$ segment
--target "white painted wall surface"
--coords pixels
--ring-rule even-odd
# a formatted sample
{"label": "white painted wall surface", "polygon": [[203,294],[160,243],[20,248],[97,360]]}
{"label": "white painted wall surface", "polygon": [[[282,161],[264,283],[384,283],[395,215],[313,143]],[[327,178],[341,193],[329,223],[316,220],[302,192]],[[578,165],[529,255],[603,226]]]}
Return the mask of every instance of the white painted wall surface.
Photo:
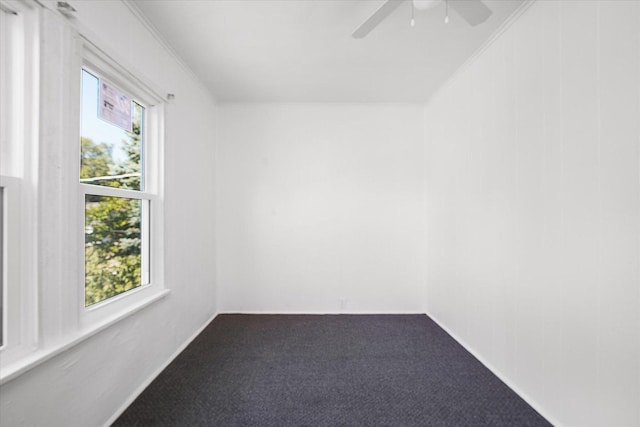
{"label": "white painted wall surface", "polygon": [[[78,22],[100,40],[102,46],[117,54],[121,60],[136,67],[139,72],[157,86],[175,93],[176,99],[166,106],[165,222],[166,258],[165,279],[170,295],[0,387],[0,426],[99,426],[107,422],[160,367],[214,314],[215,300],[214,167],[215,108],[213,99],[152,36],[122,2],[72,2],[78,11]],[[48,280],[45,276],[41,286],[46,286]]]}
{"label": "white painted wall surface", "polygon": [[427,105],[425,117],[428,167],[428,264],[427,311],[554,422],[570,426],[640,426],[640,26],[640,1],[540,1],[533,4],[505,33],[466,67]]}
{"label": "white painted wall surface", "polygon": [[424,201],[422,105],[413,104],[220,104],[218,117],[219,127],[217,161],[217,264],[220,312],[334,313],[393,312],[424,312]]}

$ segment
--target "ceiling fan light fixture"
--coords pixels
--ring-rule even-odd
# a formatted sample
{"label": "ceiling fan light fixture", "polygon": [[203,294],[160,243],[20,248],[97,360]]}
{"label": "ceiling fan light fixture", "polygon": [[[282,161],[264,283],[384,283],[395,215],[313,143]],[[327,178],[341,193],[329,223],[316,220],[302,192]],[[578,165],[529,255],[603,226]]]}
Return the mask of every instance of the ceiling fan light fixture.
{"label": "ceiling fan light fixture", "polygon": [[413,4],[414,7],[419,10],[426,10],[431,9],[435,7],[443,1],[441,0],[412,0]]}
{"label": "ceiling fan light fixture", "polygon": [[[414,9],[426,9],[433,8],[439,5],[443,0],[386,0],[379,8],[352,33],[353,38],[360,39],[364,37],[372,31],[401,5],[407,1],[411,1],[411,5],[412,19],[414,15]],[[460,18],[472,26],[476,26],[485,22],[492,14],[491,9],[484,4],[483,0],[465,0],[453,1],[445,0],[445,23],[449,22],[449,6],[455,10]],[[415,25],[415,18],[412,23]]]}

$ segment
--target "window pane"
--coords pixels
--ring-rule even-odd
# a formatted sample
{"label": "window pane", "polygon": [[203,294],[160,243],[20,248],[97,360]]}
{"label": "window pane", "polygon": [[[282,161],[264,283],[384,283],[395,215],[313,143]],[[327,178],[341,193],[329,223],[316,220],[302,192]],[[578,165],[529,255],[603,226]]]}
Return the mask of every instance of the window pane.
{"label": "window pane", "polygon": [[142,201],[138,199],[89,195],[85,195],[85,307],[142,285]]}
{"label": "window pane", "polygon": [[115,124],[117,120],[102,119],[100,113],[100,79],[87,71],[82,69],[81,128],[81,159],[80,182],[89,184],[137,190],[143,190],[144,184],[142,178],[143,133],[144,107],[127,97],[123,98],[123,105],[130,105],[130,119],[131,129],[127,130]]}

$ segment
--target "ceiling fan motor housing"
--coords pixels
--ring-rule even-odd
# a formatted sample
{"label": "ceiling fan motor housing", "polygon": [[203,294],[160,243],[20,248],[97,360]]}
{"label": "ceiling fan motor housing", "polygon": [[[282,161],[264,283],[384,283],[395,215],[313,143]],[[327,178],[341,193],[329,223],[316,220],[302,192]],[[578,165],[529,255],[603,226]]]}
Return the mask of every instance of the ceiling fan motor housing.
{"label": "ceiling fan motor housing", "polygon": [[413,0],[413,4],[415,8],[415,9],[422,10],[427,10],[435,7],[443,1],[441,0]]}

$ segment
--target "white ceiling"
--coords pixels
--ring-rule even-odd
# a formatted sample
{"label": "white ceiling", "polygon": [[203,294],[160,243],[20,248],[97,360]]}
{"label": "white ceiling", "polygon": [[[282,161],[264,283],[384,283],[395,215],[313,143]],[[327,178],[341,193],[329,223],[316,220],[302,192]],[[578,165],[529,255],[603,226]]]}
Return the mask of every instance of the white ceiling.
{"label": "white ceiling", "polygon": [[429,11],[415,11],[416,27],[410,27],[411,4],[407,1],[364,39],[353,39],[350,34],[381,4],[380,0],[136,0],[135,5],[168,43],[220,101],[327,102],[423,102],[493,34],[500,25],[522,5],[523,0],[484,0],[494,13],[484,24],[472,28],[451,10],[449,24],[444,24],[444,3]]}

